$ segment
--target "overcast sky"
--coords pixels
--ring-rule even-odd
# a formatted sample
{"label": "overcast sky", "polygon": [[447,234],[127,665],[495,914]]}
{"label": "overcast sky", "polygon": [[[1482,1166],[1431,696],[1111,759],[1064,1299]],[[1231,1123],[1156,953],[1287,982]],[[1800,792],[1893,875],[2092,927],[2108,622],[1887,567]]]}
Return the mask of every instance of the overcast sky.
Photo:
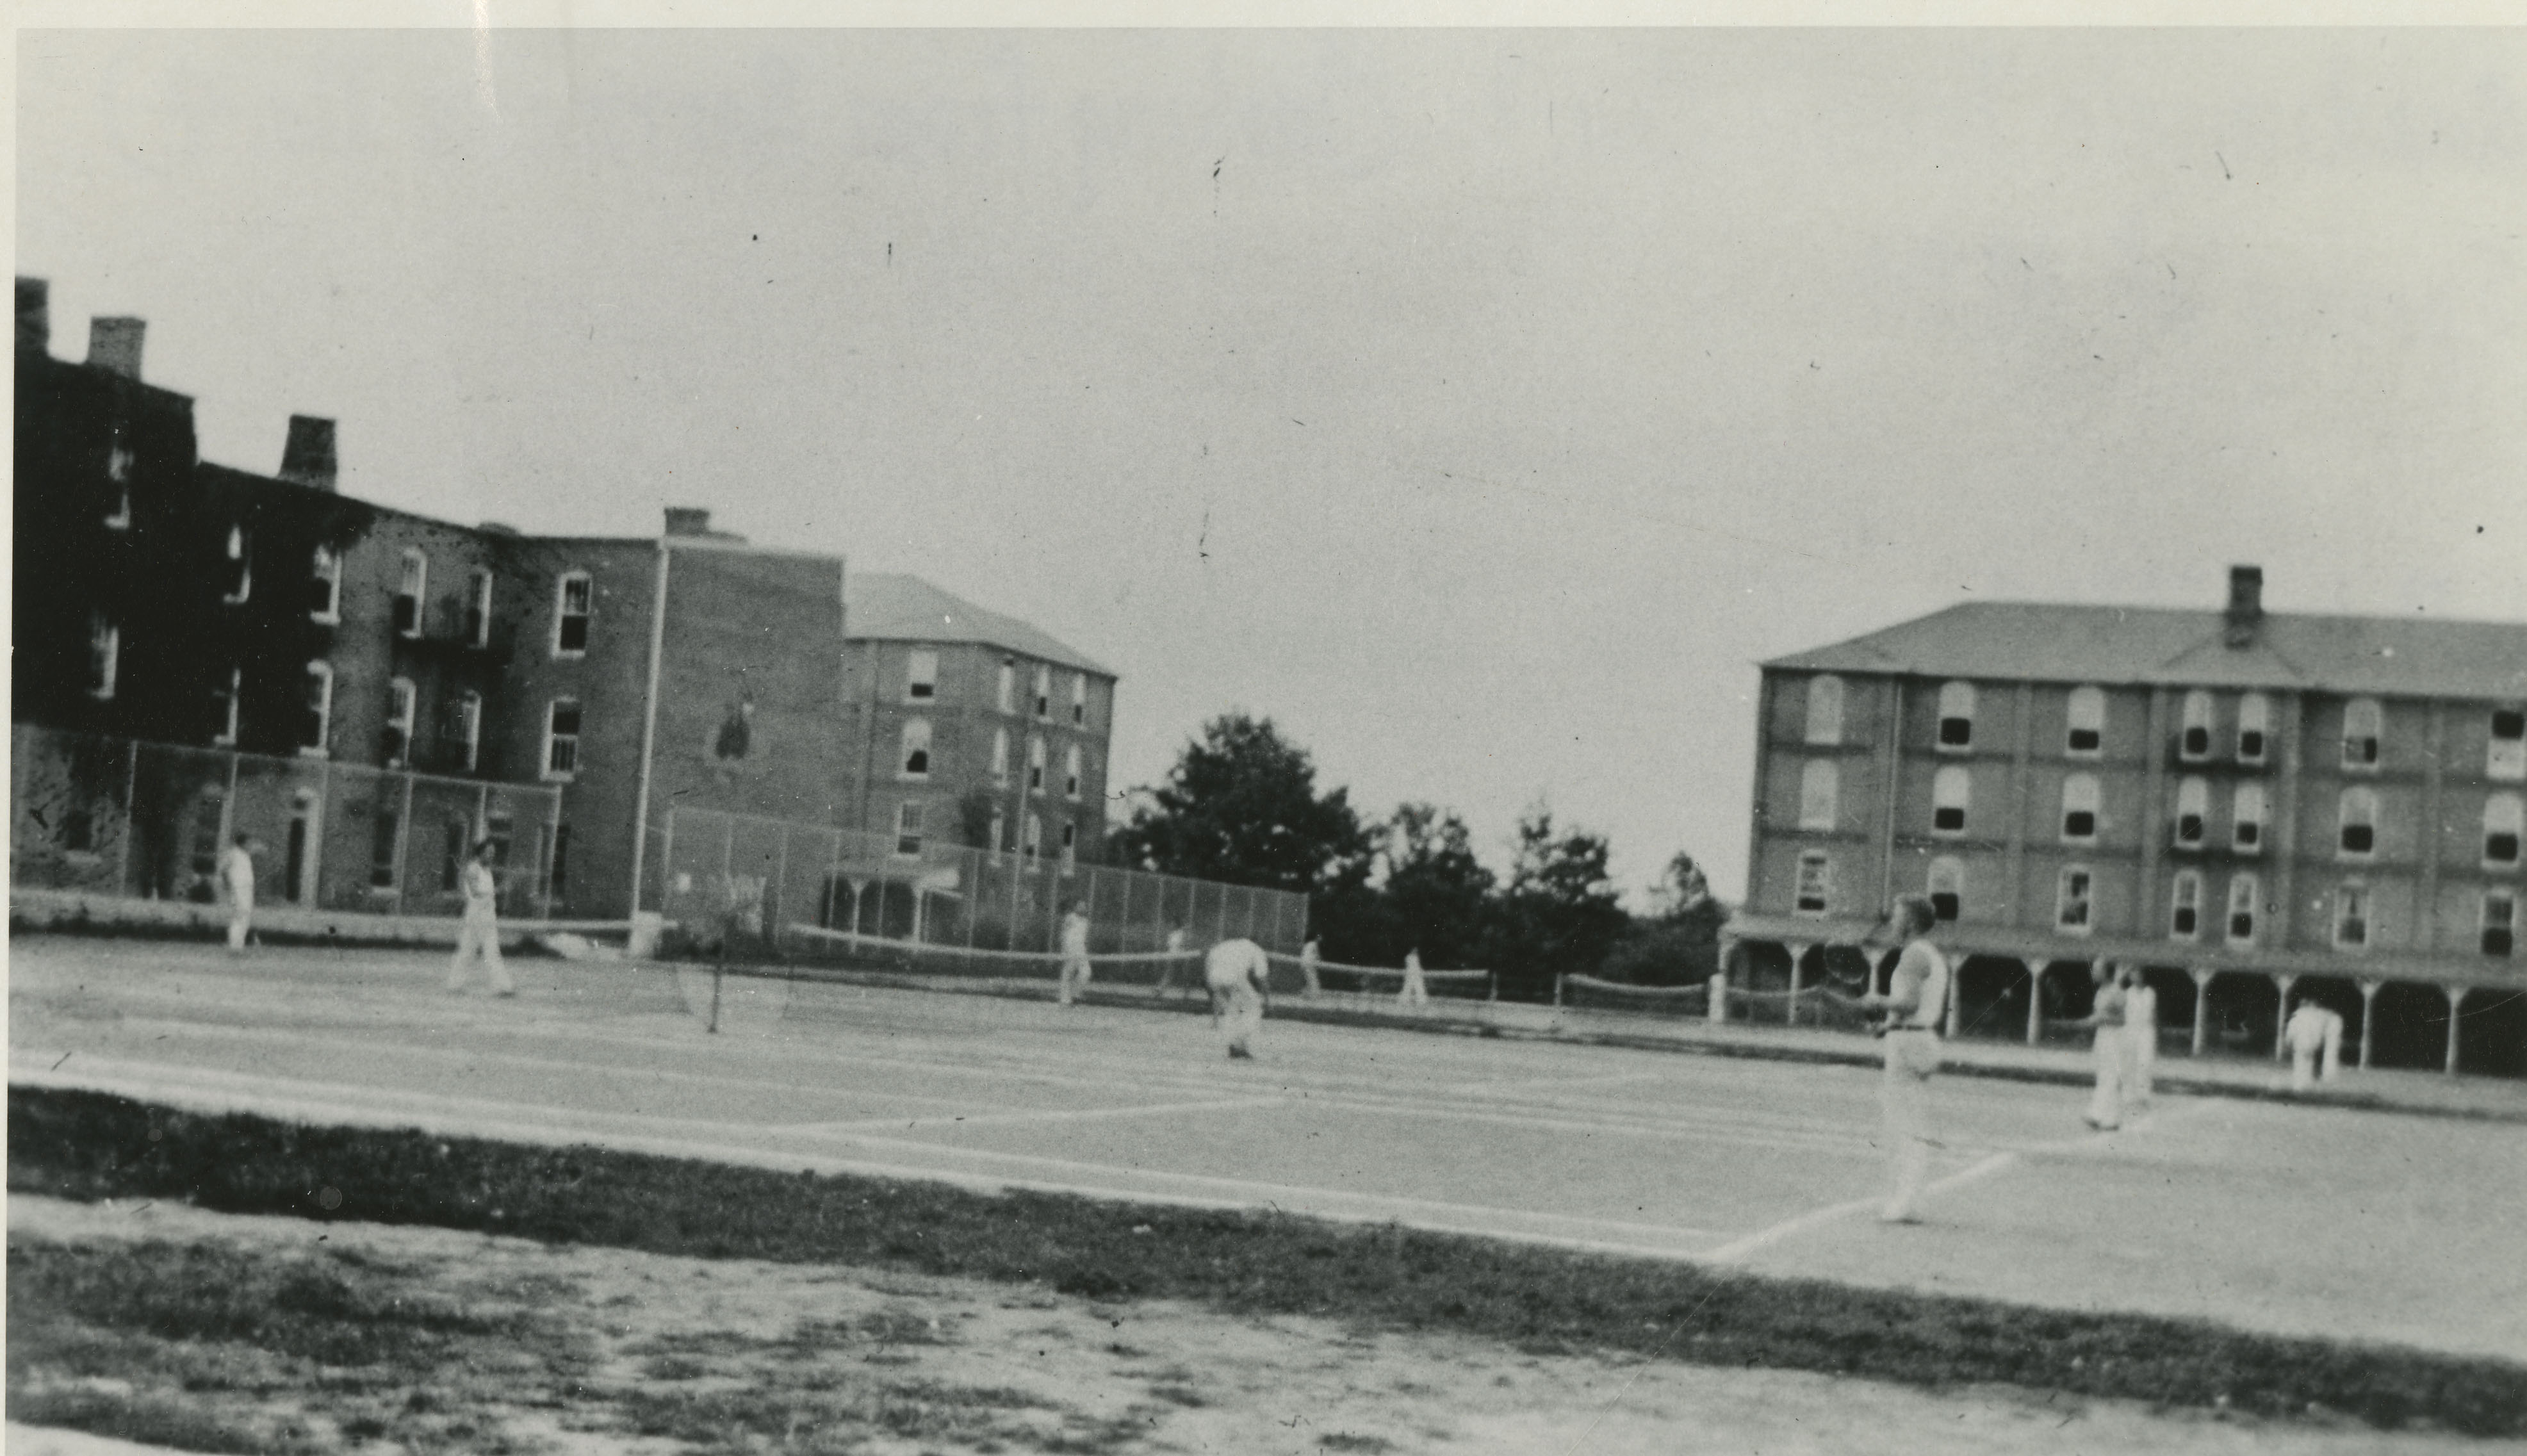
{"label": "overcast sky", "polygon": [[206,458],[272,471],[292,411],[338,418],[345,491],[412,510],[542,532],[655,534],[665,504],[696,504],[759,542],[844,552],[855,569],[912,572],[1049,631],[1120,673],[1113,782],[1154,782],[1204,718],[1234,706],[1272,716],[1371,815],[1414,798],[1461,809],[1497,864],[1524,806],[1611,836],[1621,879],[1637,889],[1679,848],[1707,860],[1724,895],[1743,888],[1757,662],[1977,598],[2216,606],[2230,562],[2261,563],[2272,609],[2527,618],[2527,43],[2519,30],[1529,30],[23,32],[19,41],[17,271],[52,280],[56,353],[79,357],[89,313],[146,316],[148,377],[195,396]]}

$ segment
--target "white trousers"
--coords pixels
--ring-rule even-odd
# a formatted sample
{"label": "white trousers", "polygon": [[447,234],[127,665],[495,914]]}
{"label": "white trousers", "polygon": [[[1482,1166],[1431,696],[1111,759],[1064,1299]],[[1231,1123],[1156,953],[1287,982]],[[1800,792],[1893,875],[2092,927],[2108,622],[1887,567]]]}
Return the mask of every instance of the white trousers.
{"label": "white trousers", "polygon": [[1261,996],[1251,984],[1242,982],[1232,987],[1211,987],[1214,1020],[1231,1055],[1249,1052],[1251,1040],[1260,1029],[1264,1014],[1264,1004]]}
{"label": "white trousers", "polygon": [[2154,1026],[2127,1025],[2121,1039],[2126,1050],[2122,1072],[2122,1096],[2125,1109],[2137,1113],[2148,1108],[2154,1091],[2154,1069],[2157,1034]]}
{"label": "white trousers", "polygon": [[1060,967],[1057,997],[1059,1004],[1070,1005],[1077,996],[1083,995],[1091,978],[1093,967],[1086,957],[1069,957],[1064,960]]}
{"label": "white trousers", "polygon": [[2088,1121],[2104,1128],[2120,1126],[2123,1102],[2123,1076],[2126,1055],[2126,1038],[2122,1026],[2101,1026],[2095,1029],[2092,1051],[2096,1084],[2087,1115]]}
{"label": "white trousers", "polygon": [[1881,1094],[1882,1123],[1891,1161],[1889,1198],[1882,1215],[1890,1220],[1910,1218],[1928,1176],[1934,1140],[1930,1104],[1930,1083],[1941,1064],[1937,1038],[1927,1030],[1893,1030],[1883,1036],[1883,1069]]}
{"label": "white trousers", "polygon": [[231,915],[227,932],[228,949],[233,953],[241,952],[245,948],[250,927],[254,905],[252,890],[248,889],[244,894],[232,896]]}
{"label": "white trousers", "polygon": [[1428,999],[1425,980],[1419,971],[1408,969],[1399,992],[1399,1003],[1407,1005],[1427,1005]]}
{"label": "white trousers", "polygon": [[450,990],[462,990],[471,959],[479,955],[485,965],[490,986],[498,995],[514,994],[515,986],[503,963],[495,916],[468,912],[461,923],[458,942],[451,963],[447,985]]}

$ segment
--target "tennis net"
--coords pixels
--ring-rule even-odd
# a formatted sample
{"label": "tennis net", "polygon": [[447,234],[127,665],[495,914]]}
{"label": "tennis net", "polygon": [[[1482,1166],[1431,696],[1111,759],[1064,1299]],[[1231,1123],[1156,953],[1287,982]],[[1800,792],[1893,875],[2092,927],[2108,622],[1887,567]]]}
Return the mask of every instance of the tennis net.
{"label": "tennis net", "polygon": [[1708,1016],[1710,988],[1706,985],[1676,986],[1649,986],[1607,981],[1574,972],[1561,977],[1558,989],[1558,1004],[1563,1010],[1697,1018]]}
{"label": "tennis net", "polygon": [[[1408,974],[1403,968],[1319,961],[1313,962],[1317,990],[1325,993],[1395,997],[1403,995]],[[1460,969],[1420,971],[1425,992],[1432,998],[1496,1000],[1496,977],[1489,969]],[[1288,988],[1306,995],[1309,963],[1298,957],[1276,954],[1269,957],[1273,969],[1272,984],[1276,990]]]}
{"label": "tennis net", "polygon": [[[995,981],[1057,983],[1065,957],[1059,952],[1013,952],[941,945],[842,931],[797,922],[787,926],[786,946],[795,972],[811,978],[819,968]],[[1199,993],[1203,988],[1202,953],[1189,951],[1090,955],[1091,986],[1155,991],[1170,985]]]}

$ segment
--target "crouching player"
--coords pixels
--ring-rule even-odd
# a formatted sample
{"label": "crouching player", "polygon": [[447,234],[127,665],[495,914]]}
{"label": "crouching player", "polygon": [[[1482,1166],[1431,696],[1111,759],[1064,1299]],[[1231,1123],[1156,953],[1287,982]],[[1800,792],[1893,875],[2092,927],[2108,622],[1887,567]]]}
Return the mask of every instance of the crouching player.
{"label": "crouching player", "polygon": [[1250,1040],[1259,1029],[1268,1003],[1268,959],[1263,948],[1249,939],[1232,939],[1213,946],[1206,958],[1206,978],[1215,1026],[1221,1031],[1230,1059],[1250,1059]]}

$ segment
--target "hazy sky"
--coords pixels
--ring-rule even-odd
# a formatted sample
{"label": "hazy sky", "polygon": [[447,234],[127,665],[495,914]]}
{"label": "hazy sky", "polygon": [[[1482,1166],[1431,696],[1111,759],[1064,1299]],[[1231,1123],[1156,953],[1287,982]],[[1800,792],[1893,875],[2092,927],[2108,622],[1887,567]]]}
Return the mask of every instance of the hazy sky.
{"label": "hazy sky", "polygon": [[79,357],[89,313],[146,316],[148,377],[194,395],[207,458],[274,470],[291,411],[338,417],[345,491],[409,509],[534,530],[654,535],[664,504],[698,504],[759,542],[842,551],[857,569],[911,571],[1052,632],[1121,673],[1113,782],[1153,782],[1204,717],[1235,706],[1273,716],[1368,813],[1417,798],[1461,809],[1495,862],[1528,803],[1610,836],[1627,886],[1684,848],[1733,896],[1743,884],[1757,662],[1976,598],[2216,606],[2230,562],[2260,562],[2273,609],[2527,618],[2527,31],[1521,29],[1518,30],[22,32],[19,45],[17,270],[52,280],[56,352]]}

